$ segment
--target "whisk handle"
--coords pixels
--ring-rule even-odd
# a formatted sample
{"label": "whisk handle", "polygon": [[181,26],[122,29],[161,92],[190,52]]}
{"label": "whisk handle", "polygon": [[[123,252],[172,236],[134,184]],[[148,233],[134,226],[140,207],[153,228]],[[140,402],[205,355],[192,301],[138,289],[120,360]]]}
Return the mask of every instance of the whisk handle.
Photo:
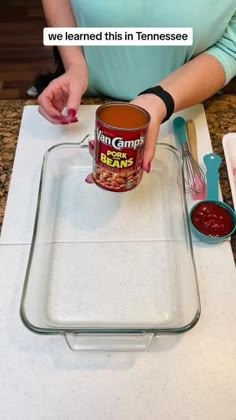
{"label": "whisk handle", "polygon": [[211,200],[218,201],[218,191],[219,173],[219,169],[222,161],[221,157],[216,154],[212,153],[205,155],[203,158],[204,163],[206,167],[207,192],[207,199]]}
{"label": "whisk handle", "polygon": [[187,142],[186,123],[185,119],[181,117],[176,117],[173,121],[173,126],[174,132],[178,140],[181,145],[185,145]]}

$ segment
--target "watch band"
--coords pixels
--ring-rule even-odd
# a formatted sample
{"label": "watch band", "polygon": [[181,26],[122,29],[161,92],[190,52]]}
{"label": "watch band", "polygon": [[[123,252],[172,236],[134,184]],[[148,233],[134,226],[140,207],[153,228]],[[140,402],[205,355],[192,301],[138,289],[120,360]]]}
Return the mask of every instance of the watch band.
{"label": "watch band", "polygon": [[166,107],[166,111],[167,111],[165,118],[163,119],[162,123],[166,121],[170,118],[174,111],[175,104],[174,103],[173,97],[165,90],[159,85],[147,89],[139,93],[138,96],[145,94],[150,94],[148,93],[154,94],[162,99]]}

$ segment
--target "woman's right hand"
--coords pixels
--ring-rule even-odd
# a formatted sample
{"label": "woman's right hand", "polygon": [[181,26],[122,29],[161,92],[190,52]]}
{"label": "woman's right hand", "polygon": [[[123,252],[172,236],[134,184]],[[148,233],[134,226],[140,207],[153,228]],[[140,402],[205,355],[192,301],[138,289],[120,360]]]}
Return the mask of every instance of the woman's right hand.
{"label": "woman's right hand", "polygon": [[[51,82],[38,98],[39,106],[38,110],[40,114],[53,124],[67,124],[79,121],[76,116],[80,103],[82,95],[86,91],[88,84],[88,74],[87,69],[82,69],[76,64],[72,64],[67,69],[65,73]],[[67,115],[62,115],[63,108],[67,108]]]}

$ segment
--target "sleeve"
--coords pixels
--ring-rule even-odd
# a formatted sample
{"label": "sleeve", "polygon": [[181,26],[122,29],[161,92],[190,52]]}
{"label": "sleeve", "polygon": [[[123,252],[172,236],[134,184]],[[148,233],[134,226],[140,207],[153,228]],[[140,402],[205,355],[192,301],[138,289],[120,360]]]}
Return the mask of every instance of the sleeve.
{"label": "sleeve", "polygon": [[236,11],[232,18],[228,24],[224,33],[220,39],[211,47],[204,52],[209,54],[217,59],[221,64],[224,70],[225,74],[225,79],[226,77],[225,84],[227,84],[236,74]]}

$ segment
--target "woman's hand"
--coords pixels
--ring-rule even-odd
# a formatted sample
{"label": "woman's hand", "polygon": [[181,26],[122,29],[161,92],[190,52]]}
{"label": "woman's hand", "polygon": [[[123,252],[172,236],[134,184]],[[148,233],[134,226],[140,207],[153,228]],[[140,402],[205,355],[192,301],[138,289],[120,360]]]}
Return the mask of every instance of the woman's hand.
{"label": "woman's hand", "polygon": [[151,163],[155,153],[156,148],[156,144],[159,132],[159,129],[162,122],[166,115],[166,109],[163,101],[157,96],[153,94],[144,94],[135,98],[131,103],[139,106],[146,110],[150,114],[151,118],[146,137],[145,143],[143,163],[143,168],[146,172],[150,173]]}
{"label": "woman's hand", "polygon": [[[77,122],[76,114],[80,104],[81,98],[87,88],[88,82],[88,77],[87,68],[79,67],[78,64],[72,64],[63,75],[53,80],[38,98],[39,106],[39,113],[49,121],[54,124],[67,124]],[[66,107],[67,111],[67,116],[62,115],[62,110]]]}

